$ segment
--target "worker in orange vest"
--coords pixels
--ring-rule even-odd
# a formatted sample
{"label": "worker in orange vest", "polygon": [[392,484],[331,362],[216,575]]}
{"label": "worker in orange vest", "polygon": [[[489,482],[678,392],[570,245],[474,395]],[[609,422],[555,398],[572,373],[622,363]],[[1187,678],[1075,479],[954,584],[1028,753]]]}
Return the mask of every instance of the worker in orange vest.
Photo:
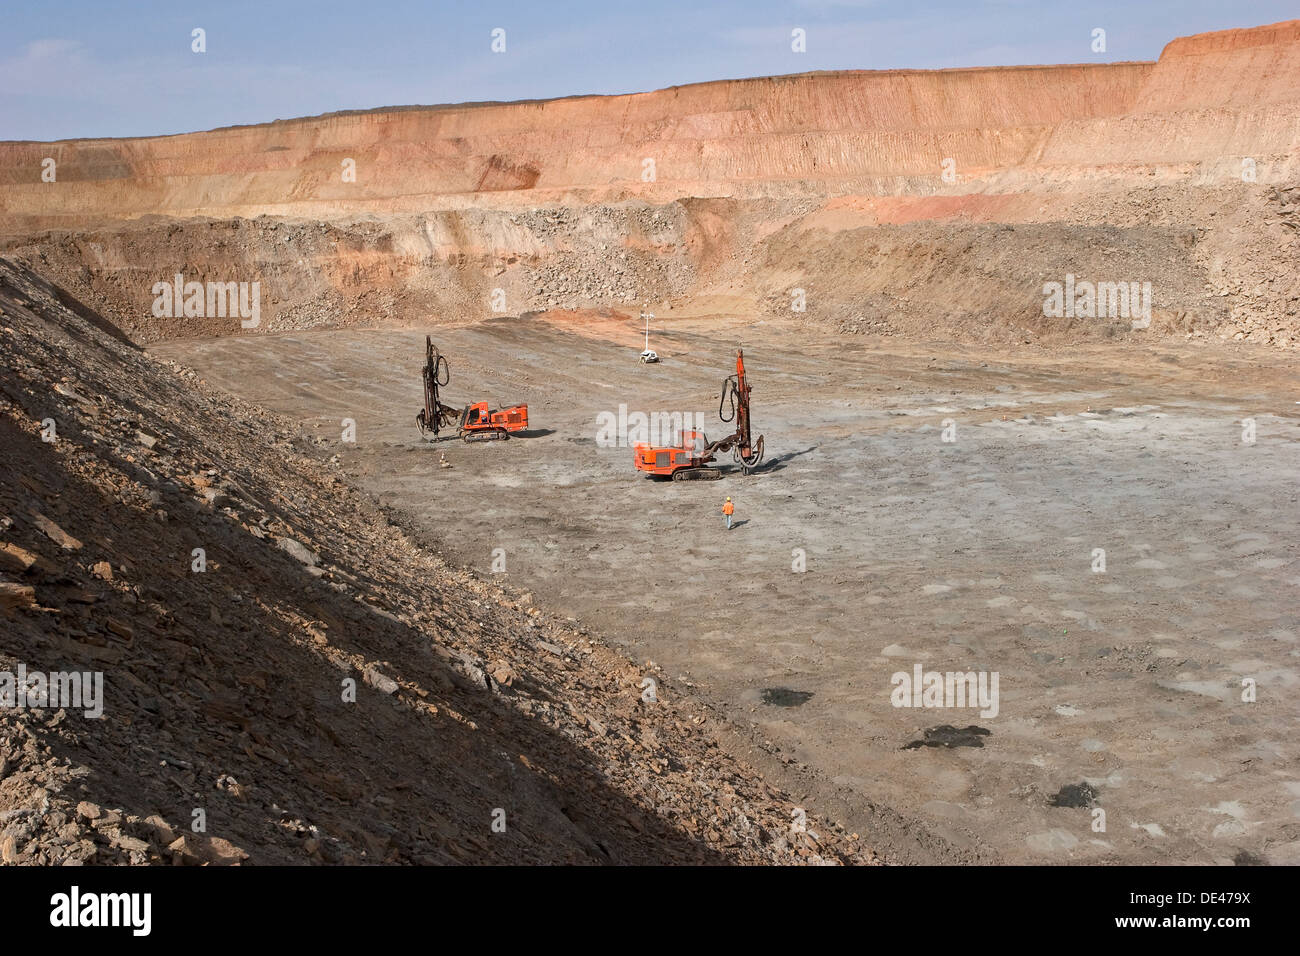
{"label": "worker in orange vest", "polygon": [[727,497],[722,510],[726,520],[726,526],[729,531],[732,527],[732,517],[734,513],[734,506],[731,497]]}

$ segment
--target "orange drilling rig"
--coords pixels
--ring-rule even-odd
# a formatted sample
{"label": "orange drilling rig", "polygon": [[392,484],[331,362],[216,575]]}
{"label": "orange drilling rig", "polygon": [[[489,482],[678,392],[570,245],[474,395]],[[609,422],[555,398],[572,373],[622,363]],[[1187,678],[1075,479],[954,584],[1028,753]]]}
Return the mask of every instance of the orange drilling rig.
{"label": "orange drilling rig", "polygon": [[426,336],[426,361],[423,371],[425,406],[415,417],[422,435],[431,431],[437,441],[440,430],[455,424],[457,435],[467,442],[509,439],[511,432],[518,432],[528,428],[528,409],[526,404],[520,404],[497,411],[491,410],[487,402],[472,403],[461,409],[442,404],[439,397],[439,389],[449,383],[449,364],[432,343],[430,336]]}
{"label": "orange drilling rig", "polygon": [[644,442],[634,444],[634,463],[636,469],[655,476],[670,477],[675,481],[720,479],[724,474],[720,469],[707,467],[719,454],[731,450],[743,473],[750,474],[763,459],[764,447],[763,435],[751,443],[750,400],[750,387],[746,379],[742,350],[737,350],[736,373],[724,379],[718,414],[723,423],[736,422],[735,432],[725,438],[710,443],[703,431],[683,430],[681,444],[660,447]]}

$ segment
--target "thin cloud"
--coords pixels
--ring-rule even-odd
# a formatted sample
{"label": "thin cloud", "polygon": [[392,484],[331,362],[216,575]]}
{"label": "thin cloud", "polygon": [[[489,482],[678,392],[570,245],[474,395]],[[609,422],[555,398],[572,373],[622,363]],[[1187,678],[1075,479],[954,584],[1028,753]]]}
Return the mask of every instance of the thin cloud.
{"label": "thin cloud", "polygon": [[69,56],[77,52],[82,48],[80,41],[62,38],[46,38],[29,42],[21,59],[31,62]]}

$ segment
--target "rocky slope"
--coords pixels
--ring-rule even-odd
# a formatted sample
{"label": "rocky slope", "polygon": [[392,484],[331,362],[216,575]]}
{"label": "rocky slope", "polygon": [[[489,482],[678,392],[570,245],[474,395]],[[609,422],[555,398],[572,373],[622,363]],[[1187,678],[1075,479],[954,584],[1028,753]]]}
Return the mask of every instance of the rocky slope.
{"label": "rocky slope", "polygon": [[[635,200],[610,206],[544,208],[519,212],[453,211],[349,223],[288,221],[270,217],[109,226],[9,240],[8,255],[53,278],[141,343],[196,335],[253,334],[303,328],[472,321],[494,317],[494,296],[507,316],[550,310],[614,309],[631,316],[648,301],[663,321],[682,314],[784,315],[850,334],[885,334],[970,343],[1063,345],[1111,339],[1137,349],[1155,337],[1239,340],[1295,349],[1300,340],[1300,187],[1234,184],[1194,191],[1168,186],[1060,197],[1050,212],[1031,197],[964,197],[915,203],[851,197],[824,203],[690,199],[652,207]],[[1136,332],[1125,318],[1063,319],[1043,315],[1044,283],[1071,275],[1091,281],[1151,283],[1151,326]],[[153,288],[180,273],[185,281],[260,283],[260,326],[244,331],[238,317],[155,317]],[[805,312],[792,313],[794,291],[801,289]]]}
{"label": "rocky slope", "polygon": [[[66,706],[0,710],[0,859],[7,863],[611,863],[738,863],[871,862],[856,838],[810,816],[806,829],[792,826],[797,804],[717,746],[722,727],[711,710],[653,667],[635,667],[574,620],[557,620],[523,596],[454,569],[414,545],[374,504],[343,481],[329,450],[295,438],[292,426],[203,385],[190,370],[149,359],[105,321],[36,275],[0,259],[0,671],[85,671],[104,675],[103,717]],[[648,676],[656,682],[654,701],[642,689]]]}

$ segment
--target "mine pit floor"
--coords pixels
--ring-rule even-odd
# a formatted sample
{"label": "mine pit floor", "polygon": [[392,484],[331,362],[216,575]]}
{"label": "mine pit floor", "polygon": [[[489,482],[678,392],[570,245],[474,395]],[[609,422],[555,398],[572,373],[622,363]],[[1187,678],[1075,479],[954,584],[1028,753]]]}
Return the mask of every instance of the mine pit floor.
{"label": "mine pit floor", "polygon": [[[1300,388],[1283,358],[1181,345],[1016,352],[817,335],[784,327],[702,319],[675,321],[651,336],[662,363],[639,365],[642,336],[634,321],[503,319],[452,329],[322,331],[160,343],[151,352],[195,367],[210,383],[297,420],[357,483],[418,525],[445,556],[489,575],[503,548],[508,584],[595,629],[721,704],[741,732],[736,746],[800,795],[832,806],[884,856],[900,862],[1231,862],[1244,853],[1276,863],[1300,863],[1300,685],[1300,508]],[[766,435],[769,463],[748,478],[727,461],[722,482],[657,482],[633,471],[631,449],[598,443],[602,412],[699,412],[709,436],[727,431],[717,420],[718,388],[742,345],[753,386],[755,430]],[[426,330],[451,362],[450,400],[529,403],[532,435],[476,445],[423,442],[415,425]],[[896,674],[912,675],[921,672],[998,674],[996,714],[976,707],[897,707]],[[1055,805],[1064,787],[1093,795],[1092,806]],[[736,499],[736,527],[727,533],[720,510],[725,495]],[[340,442],[345,418],[356,420],[356,443]],[[1255,702],[1243,700],[1244,680],[1255,681]]]}

